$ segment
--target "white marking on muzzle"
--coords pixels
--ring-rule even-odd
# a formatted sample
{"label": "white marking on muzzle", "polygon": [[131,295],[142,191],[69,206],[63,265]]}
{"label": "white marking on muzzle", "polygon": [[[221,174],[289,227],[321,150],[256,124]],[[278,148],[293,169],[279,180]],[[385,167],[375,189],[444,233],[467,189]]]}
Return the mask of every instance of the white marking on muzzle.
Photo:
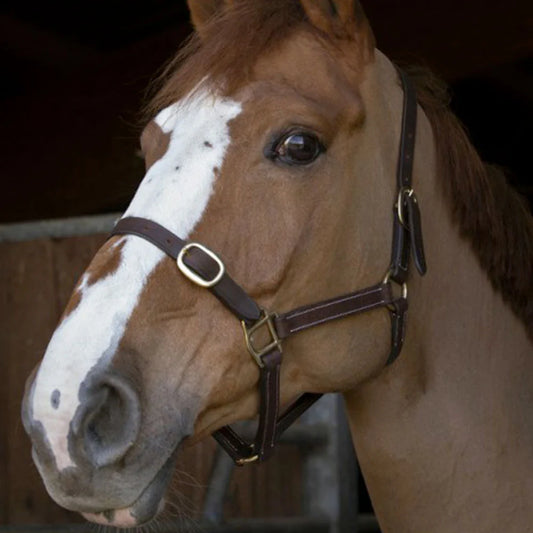
{"label": "white marking on muzzle", "polygon": [[[86,275],[80,287],[82,298],[78,305],[57,328],[49,344],[37,376],[31,402],[33,419],[42,424],[59,470],[75,465],[67,448],[70,424],[79,406],[79,389],[88,373],[98,364],[105,364],[113,357],[142,291],[150,275],[164,256],[163,252],[141,238],[129,236],[121,239],[124,244],[121,250],[120,264],[115,272],[89,286]],[[212,192],[215,178],[215,167],[221,168],[230,139],[228,123],[241,112],[241,103],[213,96],[207,89],[199,88],[186,98],[162,111],[156,118],[157,124],[171,136],[167,151],[163,157],[152,165],[141,183],[135,196],[124,216],[144,217],[159,223],[185,239],[201,219]]]}

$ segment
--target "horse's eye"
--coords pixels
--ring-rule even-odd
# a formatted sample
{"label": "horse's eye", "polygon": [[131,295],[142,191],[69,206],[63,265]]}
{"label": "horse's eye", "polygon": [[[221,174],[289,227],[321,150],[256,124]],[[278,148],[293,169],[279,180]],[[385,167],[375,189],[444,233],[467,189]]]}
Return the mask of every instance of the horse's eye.
{"label": "horse's eye", "polygon": [[290,165],[306,165],[311,163],[324,151],[324,147],[317,137],[313,134],[308,132],[294,132],[283,136],[274,146],[272,153],[272,158]]}

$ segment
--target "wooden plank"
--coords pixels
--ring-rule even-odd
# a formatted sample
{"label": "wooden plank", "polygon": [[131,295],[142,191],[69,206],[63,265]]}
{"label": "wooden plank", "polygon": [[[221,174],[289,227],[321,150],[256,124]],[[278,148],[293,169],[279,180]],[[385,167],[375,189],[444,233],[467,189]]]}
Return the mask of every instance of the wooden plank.
{"label": "wooden plank", "polygon": [[105,235],[92,235],[90,236],[81,236],[55,240],[53,246],[53,272],[56,294],[56,312],[58,319],[69,301],[72,291],[81,275],[85,270],[98,250],[103,244],[108,237]]}
{"label": "wooden plank", "polygon": [[68,514],[52,503],[45,491],[31,458],[29,441],[24,432],[20,418],[20,410],[25,380],[40,359],[57,320],[55,289],[53,270],[53,244],[47,240],[27,243],[5,244],[1,246],[0,283],[2,287],[2,297],[0,303],[0,318],[2,325],[1,341],[4,364],[8,365],[7,384],[9,394],[0,425],[8,428],[7,451],[3,466],[8,487],[7,502],[7,516],[3,517],[4,521],[11,523],[50,522],[50,520],[73,521]]}
{"label": "wooden plank", "polygon": [[8,298],[7,288],[10,284],[10,280],[12,276],[12,270],[8,267],[10,258],[5,253],[4,247],[0,247],[0,296],[0,322],[2,326],[0,329],[0,345],[1,349],[0,362],[0,375],[4,381],[0,387],[0,524],[6,524],[8,520],[9,490],[8,481],[8,464],[9,460],[8,453],[9,424],[8,413],[10,390],[9,382],[10,366],[10,358],[9,353],[6,348],[8,331],[9,324],[5,321],[7,317],[5,316],[11,303]]}
{"label": "wooden plank", "polygon": [[4,450],[1,463],[3,484],[0,495],[2,513],[0,517],[2,523],[47,523],[70,522],[79,520],[78,515],[66,511],[55,505],[47,494],[31,459],[29,442],[23,430],[20,420],[20,404],[26,378],[41,358],[62,310],[67,302],[75,282],[105,238],[101,236],[81,237],[52,241],[47,239],[23,243],[1,244],[0,285],[3,289],[0,304],[0,318],[3,326],[0,341],[2,348],[2,369],[8,378],[9,398],[1,403],[8,408],[3,410],[0,427],[9,429],[9,435],[0,435]]}
{"label": "wooden plank", "polygon": [[250,466],[236,469],[229,489],[225,506],[225,518],[229,520],[233,518],[254,518],[278,516],[289,517],[297,516],[302,513],[301,503],[302,491],[301,487],[302,449],[293,445],[284,445],[279,447],[274,457],[264,464]]}
{"label": "wooden plank", "polygon": [[0,242],[20,242],[43,239],[62,239],[77,236],[90,236],[100,234],[109,234],[116,222],[121,217],[121,213],[117,212],[104,215],[97,215],[34,221],[5,224],[0,224]]}
{"label": "wooden plank", "polygon": [[264,473],[264,481],[259,481],[259,488],[263,488],[264,493],[260,495],[258,510],[261,516],[293,517],[302,513],[300,502],[302,493],[301,486],[302,449],[295,446],[283,446],[279,450],[275,461],[271,464],[267,464]]}
{"label": "wooden plank", "polygon": [[[325,519],[300,517],[283,519],[284,518],[267,519],[237,520],[224,525],[202,526],[203,527],[194,526],[189,530],[205,533],[329,533],[331,524]],[[97,531],[96,526],[89,524],[67,524],[59,526],[50,527],[44,526],[32,526],[0,527],[0,533],[93,533]],[[172,523],[157,527],[158,533],[175,533],[183,530],[181,521],[177,520]],[[379,533],[379,530],[365,529],[361,533]]]}
{"label": "wooden plank", "polygon": [[167,507],[165,515],[169,518],[181,521],[184,525],[191,520],[197,520],[200,515],[202,503],[205,495],[214,456],[215,443],[212,439],[208,438],[191,447],[185,446],[180,450],[175,470],[167,496]]}

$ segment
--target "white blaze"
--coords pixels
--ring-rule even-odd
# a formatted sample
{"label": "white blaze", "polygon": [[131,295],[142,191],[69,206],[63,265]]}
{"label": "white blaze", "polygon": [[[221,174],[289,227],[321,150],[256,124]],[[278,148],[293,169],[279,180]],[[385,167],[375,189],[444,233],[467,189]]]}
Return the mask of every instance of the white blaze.
{"label": "white blaze", "polygon": [[[147,279],[164,256],[163,252],[143,239],[128,235],[120,240],[123,244],[120,263],[115,272],[89,286],[86,277],[82,280],[80,303],[56,330],[49,344],[36,379],[32,400],[33,419],[42,424],[55,457],[59,470],[74,465],[68,450],[69,425],[79,405],[79,388],[87,374],[95,365],[112,357],[121,339]],[[155,120],[165,133],[171,133],[168,149],[163,157],[152,165],[140,185],[134,198],[124,216],[144,217],[159,223],[185,240],[201,219],[212,192],[215,178],[215,167],[221,168],[230,139],[228,123],[241,112],[241,104],[235,101],[214,96],[205,89],[198,89],[186,98],[160,112]],[[57,390],[60,394],[58,402],[52,402],[52,394]]]}

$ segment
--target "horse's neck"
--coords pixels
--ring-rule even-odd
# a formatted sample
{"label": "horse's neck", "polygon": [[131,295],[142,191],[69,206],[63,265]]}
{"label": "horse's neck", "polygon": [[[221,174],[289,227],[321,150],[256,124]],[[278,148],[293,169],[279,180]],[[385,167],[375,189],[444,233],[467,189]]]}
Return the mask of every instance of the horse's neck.
{"label": "horse's neck", "polygon": [[419,160],[414,183],[422,205],[429,273],[423,280],[414,274],[409,289],[410,308],[406,344],[399,359],[377,378],[360,389],[345,395],[356,449],[383,531],[404,532],[498,532],[504,529],[515,532],[533,531],[533,415],[533,347],[523,325],[494,291],[467,242],[460,238],[435,181],[432,135],[426,119],[421,117],[419,149],[428,156]]}
{"label": "horse's neck", "polygon": [[407,343],[399,359],[376,379],[355,392],[346,394],[347,407],[357,452],[383,531],[433,533],[458,531],[489,532],[505,530],[522,533],[533,527],[533,415],[533,350],[523,327],[493,291],[465,243],[455,242],[454,250],[446,258],[443,235],[426,231],[431,272],[425,280],[411,284]]}

